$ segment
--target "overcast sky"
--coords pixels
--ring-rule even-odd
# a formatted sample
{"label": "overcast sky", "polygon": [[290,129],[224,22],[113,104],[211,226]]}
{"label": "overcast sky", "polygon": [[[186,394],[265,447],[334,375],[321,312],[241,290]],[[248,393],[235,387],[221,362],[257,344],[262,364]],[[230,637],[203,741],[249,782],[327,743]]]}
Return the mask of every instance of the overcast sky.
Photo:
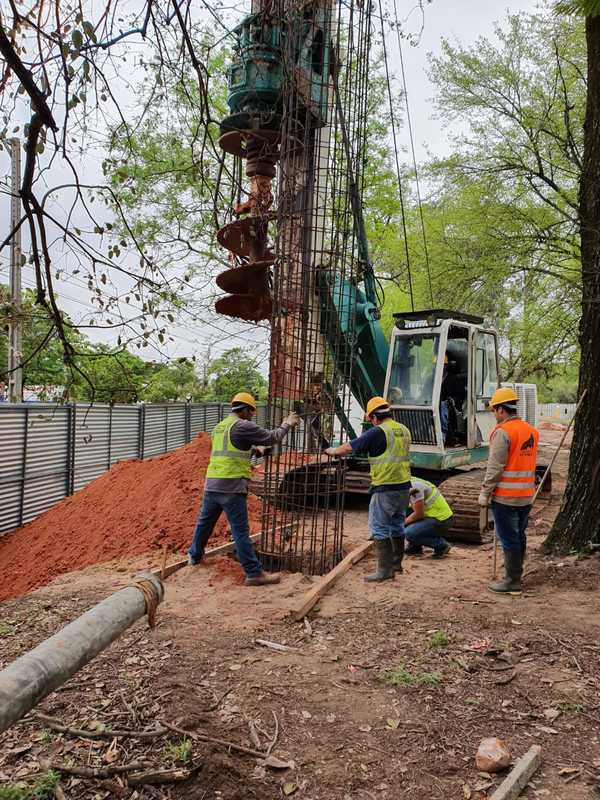
{"label": "overcast sky", "polygon": [[[465,44],[471,44],[481,35],[492,39],[494,22],[504,18],[507,10],[512,12],[525,11],[534,12],[539,3],[534,0],[516,0],[500,5],[492,0],[435,0],[426,7],[424,27],[417,47],[404,42],[403,47],[407,87],[417,159],[422,160],[430,153],[438,156],[448,152],[447,128],[442,121],[434,118],[433,98],[434,89],[427,77],[428,53],[440,53],[442,37],[456,39]],[[65,310],[76,320],[81,318],[89,301],[89,294],[80,283],[74,282],[60,287]],[[198,348],[193,343],[202,338],[202,332],[196,328],[193,334],[188,330],[179,328],[177,343],[169,349],[172,355],[191,356]],[[399,16],[404,28],[416,33],[421,27],[421,16],[414,11],[415,0],[396,0]],[[403,125],[399,138],[402,146],[409,147],[408,126]],[[2,213],[0,226],[3,239],[8,228],[7,214]],[[393,70],[397,71],[396,47],[392,45],[390,55]],[[24,282],[27,286],[32,280],[32,271],[28,267],[24,272]],[[0,266],[0,281],[7,282],[7,268]],[[239,345],[240,341],[230,340],[223,343],[223,348]],[[0,168],[4,172],[8,166],[6,157],[2,154]],[[97,153],[93,160],[95,171],[100,160]],[[207,328],[206,339],[215,333]],[[145,355],[157,357],[147,349]],[[2,202],[2,211],[8,207]]]}

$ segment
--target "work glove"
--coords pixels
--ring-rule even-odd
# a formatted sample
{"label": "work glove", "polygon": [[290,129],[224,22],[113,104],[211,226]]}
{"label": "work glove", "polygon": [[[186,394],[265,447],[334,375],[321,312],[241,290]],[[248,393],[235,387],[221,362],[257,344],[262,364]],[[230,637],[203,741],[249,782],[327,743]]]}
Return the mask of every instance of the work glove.
{"label": "work glove", "polygon": [[296,427],[300,421],[300,417],[296,412],[292,411],[288,415],[282,422],[292,428]]}
{"label": "work glove", "polygon": [[491,498],[489,495],[482,491],[479,495],[478,500],[478,505],[482,507],[486,507],[490,506],[491,502]]}
{"label": "work glove", "polygon": [[336,455],[336,448],[334,447],[328,447],[322,452],[326,455],[330,457],[335,457]]}

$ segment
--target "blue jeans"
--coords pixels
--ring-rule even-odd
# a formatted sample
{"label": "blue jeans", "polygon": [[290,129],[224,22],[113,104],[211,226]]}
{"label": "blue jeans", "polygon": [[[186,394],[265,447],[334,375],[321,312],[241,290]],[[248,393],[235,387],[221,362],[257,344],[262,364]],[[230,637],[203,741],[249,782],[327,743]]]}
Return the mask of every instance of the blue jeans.
{"label": "blue jeans", "polygon": [[446,400],[441,400],[439,407],[440,417],[440,421],[441,429],[444,441],[446,437],[449,429],[449,415],[448,404]]}
{"label": "blue jeans", "polygon": [[229,523],[239,560],[248,577],[253,577],[262,573],[262,566],[255,553],[250,538],[247,504],[247,495],[206,491],[196,525],[191,545],[188,552],[194,561],[200,561],[207,543],[222,512],[224,512]]}
{"label": "blue jeans", "polygon": [[406,537],[408,545],[416,550],[420,550],[424,546],[433,548],[434,552],[441,553],[445,550],[447,543],[443,535],[452,525],[453,519],[451,516],[448,520],[441,521],[431,518],[424,518],[411,524],[406,527]]}
{"label": "blue jeans", "polygon": [[492,500],[491,508],[497,535],[500,540],[503,550],[519,552],[524,558],[526,547],[526,532],[531,505],[517,507],[503,504]]}
{"label": "blue jeans", "polygon": [[405,532],[404,522],[409,499],[409,489],[403,490],[380,491],[372,494],[369,507],[368,524],[374,540],[383,540],[389,538],[400,538],[404,536]]}

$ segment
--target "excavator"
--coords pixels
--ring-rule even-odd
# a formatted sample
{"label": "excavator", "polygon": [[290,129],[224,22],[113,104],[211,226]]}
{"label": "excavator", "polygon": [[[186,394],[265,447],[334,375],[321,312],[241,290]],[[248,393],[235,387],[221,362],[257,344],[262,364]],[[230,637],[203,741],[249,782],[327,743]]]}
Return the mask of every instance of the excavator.
{"label": "excavator", "polygon": [[[357,175],[348,175],[351,208],[360,269],[353,279],[315,268],[313,289],[322,338],[334,364],[352,364],[347,383],[353,397],[362,409],[370,398],[381,394],[388,399],[395,419],[407,426],[412,434],[411,471],[438,484],[454,511],[455,525],[448,538],[479,543],[484,540],[476,499],[494,420],[487,403],[500,383],[497,333],[482,318],[458,311],[434,309],[394,313],[390,340],[383,333],[375,270],[370,258]],[[271,269],[278,257],[269,244],[267,227],[275,218],[271,186],[285,141],[298,139],[327,124],[327,115],[337,114],[337,134],[351,170],[351,144],[336,76],[339,69],[329,38],[334,4],[325,2],[298,2],[296,12],[276,13],[273,2],[254,0],[253,11],[235,29],[236,44],[229,72],[229,116],[221,121],[219,147],[241,160],[250,183],[249,200],[235,208],[237,219],[219,230],[217,240],[231,252],[231,267],[217,277],[217,285],[228,294],[217,301],[215,310],[228,316],[255,322],[271,318],[274,311]],[[345,490],[351,493],[367,493],[370,487],[367,460],[352,457],[345,464]],[[292,75],[296,113],[285,109],[282,100],[283,84]],[[339,406],[337,416],[348,438],[358,435],[348,414]],[[285,479],[298,482],[298,474]],[[297,473],[311,468],[302,465]],[[327,92],[322,91],[326,76]]]}

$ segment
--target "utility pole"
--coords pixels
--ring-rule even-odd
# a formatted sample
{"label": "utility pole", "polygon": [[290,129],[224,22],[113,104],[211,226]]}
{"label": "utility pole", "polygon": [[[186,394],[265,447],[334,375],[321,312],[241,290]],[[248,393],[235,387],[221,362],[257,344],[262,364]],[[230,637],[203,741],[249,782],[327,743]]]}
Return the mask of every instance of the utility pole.
{"label": "utility pole", "polygon": [[21,201],[19,193],[21,182],[21,151],[19,138],[11,138],[11,230],[15,231],[11,240],[10,263],[10,279],[9,284],[11,311],[9,326],[8,366],[8,398],[11,403],[22,403],[22,328],[21,305],[22,296],[21,273],[21,230],[15,230],[21,215]]}

